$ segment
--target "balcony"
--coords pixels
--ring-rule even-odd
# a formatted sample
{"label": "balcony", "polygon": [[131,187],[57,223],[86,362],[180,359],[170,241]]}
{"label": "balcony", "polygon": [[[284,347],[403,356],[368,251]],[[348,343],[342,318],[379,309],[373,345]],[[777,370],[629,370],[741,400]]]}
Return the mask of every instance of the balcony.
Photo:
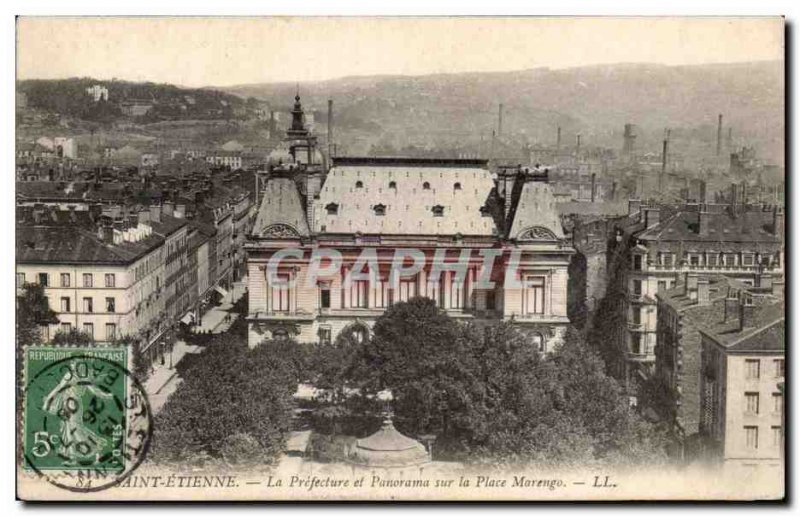
{"label": "balcony", "polygon": [[627,323],[628,329],[629,331],[636,332],[643,332],[645,331],[644,324],[642,323],[629,322]]}
{"label": "balcony", "polygon": [[261,311],[250,313],[246,319],[254,321],[261,320],[297,321],[313,321],[316,317],[316,315],[312,313],[298,310],[299,311]]}
{"label": "balcony", "polygon": [[632,351],[626,352],[626,359],[629,361],[643,363],[655,363],[655,354],[649,353],[643,353]]}

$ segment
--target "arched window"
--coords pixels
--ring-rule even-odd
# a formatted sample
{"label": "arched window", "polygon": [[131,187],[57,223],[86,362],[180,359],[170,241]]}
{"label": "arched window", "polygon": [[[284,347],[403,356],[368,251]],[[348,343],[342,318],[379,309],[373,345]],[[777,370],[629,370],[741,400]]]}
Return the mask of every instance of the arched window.
{"label": "arched window", "polygon": [[363,188],[363,182],[359,180],[359,181],[356,182],[355,187],[358,189]]}
{"label": "arched window", "polygon": [[454,190],[461,190],[462,188],[462,186],[460,182],[456,182],[454,185]]}
{"label": "arched window", "polygon": [[373,207],[374,212],[376,216],[385,216],[386,206],[382,204],[378,204]]}
{"label": "arched window", "polygon": [[283,341],[288,339],[288,331],[282,328],[277,328],[279,329],[273,330],[272,335],[274,340],[279,340]]}
{"label": "arched window", "polygon": [[338,209],[339,205],[335,203],[330,203],[324,208],[327,210],[327,214],[330,215],[337,215],[338,213]]}
{"label": "arched window", "polygon": [[390,181],[388,187],[391,189],[396,189],[397,187],[396,182],[394,181]]}
{"label": "arched window", "polygon": [[440,205],[437,205],[432,207],[432,212],[434,217],[443,217],[444,207]]}
{"label": "arched window", "polygon": [[538,333],[533,333],[531,336],[531,343],[536,351],[542,353],[546,352],[545,346],[545,342],[542,334]]}
{"label": "arched window", "polygon": [[426,190],[430,190],[430,183],[428,182],[424,182],[423,185],[423,189]]}

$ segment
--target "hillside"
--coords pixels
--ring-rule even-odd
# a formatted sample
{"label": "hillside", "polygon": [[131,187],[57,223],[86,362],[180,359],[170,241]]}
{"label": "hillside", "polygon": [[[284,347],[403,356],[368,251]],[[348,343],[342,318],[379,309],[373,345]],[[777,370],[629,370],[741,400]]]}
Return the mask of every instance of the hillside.
{"label": "hillside", "polygon": [[[486,141],[497,124],[498,103],[504,103],[503,135],[516,141],[548,145],[555,144],[556,127],[561,125],[564,144],[573,145],[576,133],[581,133],[584,145],[599,145],[617,149],[621,147],[623,125],[629,122],[638,125],[637,147],[658,153],[664,128],[671,127],[675,151],[690,156],[705,156],[714,151],[717,115],[723,112],[725,127],[733,127],[733,145],[754,144],[761,156],[782,165],[784,150],[784,73],[782,61],[692,66],[669,66],[650,64],[618,64],[557,70],[537,69],[516,72],[443,74],[414,77],[402,76],[351,77],[300,85],[304,105],[318,113],[317,121],[323,121],[327,98],[334,98],[337,140],[389,144],[397,148],[407,145],[453,145]],[[275,83],[234,86],[220,89],[240,96],[260,98],[281,109],[289,110],[296,84]]]}
{"label": "hillside", "polygon": [[[140,83],[121,81],[100,81],[90,78],[72,78],[60,80],[33,80],[17,81],[17,92],[25,95],[28,107],[80,120],[111,123],[127,117],[135,119],[139,122],[154,122],[163,120],[200,119],[223,119],[235,117],[237,112],[246,105],[246,101],[238,96],[211,89],[187,89],[168,84]],[[108,89],[108,100],[96,100],[86,90],[94,85],[101,85]],[[146,113],[125,113],[125,105],[139,104],[146,107]]]}

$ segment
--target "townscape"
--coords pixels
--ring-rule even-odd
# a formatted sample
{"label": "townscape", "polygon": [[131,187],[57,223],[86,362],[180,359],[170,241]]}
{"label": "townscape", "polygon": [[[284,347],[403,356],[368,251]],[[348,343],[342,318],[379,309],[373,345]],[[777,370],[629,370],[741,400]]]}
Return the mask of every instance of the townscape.
{"label": "townscape", "polygon": [[[374,88],[347,83],[252,86],[222,90],[92,79],[17,81],[16,230],[17,351],[33,345],[127,347],[132,372],[144,386],[155,418],[151,463],[211,469],[253,463],[303,476],[358,465],[373,468],[451,468],[466,464],[535,464],[552,468],[580,464],[709,466],[734,471],[783,471],[785,352],[785,166],[782,155],[783,127],[747,125],[759,106],[737,112],[742,92],[720,86],[724,101],[675,122],[645,112],[604,129],[583,125],[578,116],[545,117],[506,92],[478,101],[464,88],[474,77],[377,78]],[[782,77],[782,65],[756,62],[706,72],[735,76]],[[782,117],[782,82],[763,111]],[[448,109],[480,102],[476,117]],[[546,70],[524,80],[554,81]],[[625,83],[629,68],[608,68]]]}

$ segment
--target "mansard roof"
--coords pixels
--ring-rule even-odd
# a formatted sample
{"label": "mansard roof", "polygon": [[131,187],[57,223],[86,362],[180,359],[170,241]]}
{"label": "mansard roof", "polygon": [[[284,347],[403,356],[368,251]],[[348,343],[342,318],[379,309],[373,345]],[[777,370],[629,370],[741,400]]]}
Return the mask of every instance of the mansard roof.
{"label": "mansard roof", "polygon": [[278,177],[269,180],[262,194],[262,200],[259,208],[251,235],[257,238],[261,237],[268,238],[293,238],[308,237],[310,233],[306,218],[305,208],[295,184],[290,178]]}
{"label": "mansard roof", "polygon": [[[313,227],[314,233],[348,233],[416,235],[449,235],[492,236],[497,234],[497,228],[493,218],[482,213],[481,208],[485,206],[494,186],[491,174],[482,160],[428,160],[404,158],[336,158],[315,203]],[[330,215],[325,207],[332,203],[338,204],[338,212]],[[373,208],[380,205],[385,207],[382,216],[377,216]],[[434,215],[434,206],[443,206],[442,216]]]}
{"label": "mansard roof", "polygon": [[507,236],[511,239],[522,240],[557,240],[565,238],[559,214],[553,194],[552,186],[545,182],[537,181],[526,181],[522,187],[520,195],[513,212],[513,219],[510,230]]}

